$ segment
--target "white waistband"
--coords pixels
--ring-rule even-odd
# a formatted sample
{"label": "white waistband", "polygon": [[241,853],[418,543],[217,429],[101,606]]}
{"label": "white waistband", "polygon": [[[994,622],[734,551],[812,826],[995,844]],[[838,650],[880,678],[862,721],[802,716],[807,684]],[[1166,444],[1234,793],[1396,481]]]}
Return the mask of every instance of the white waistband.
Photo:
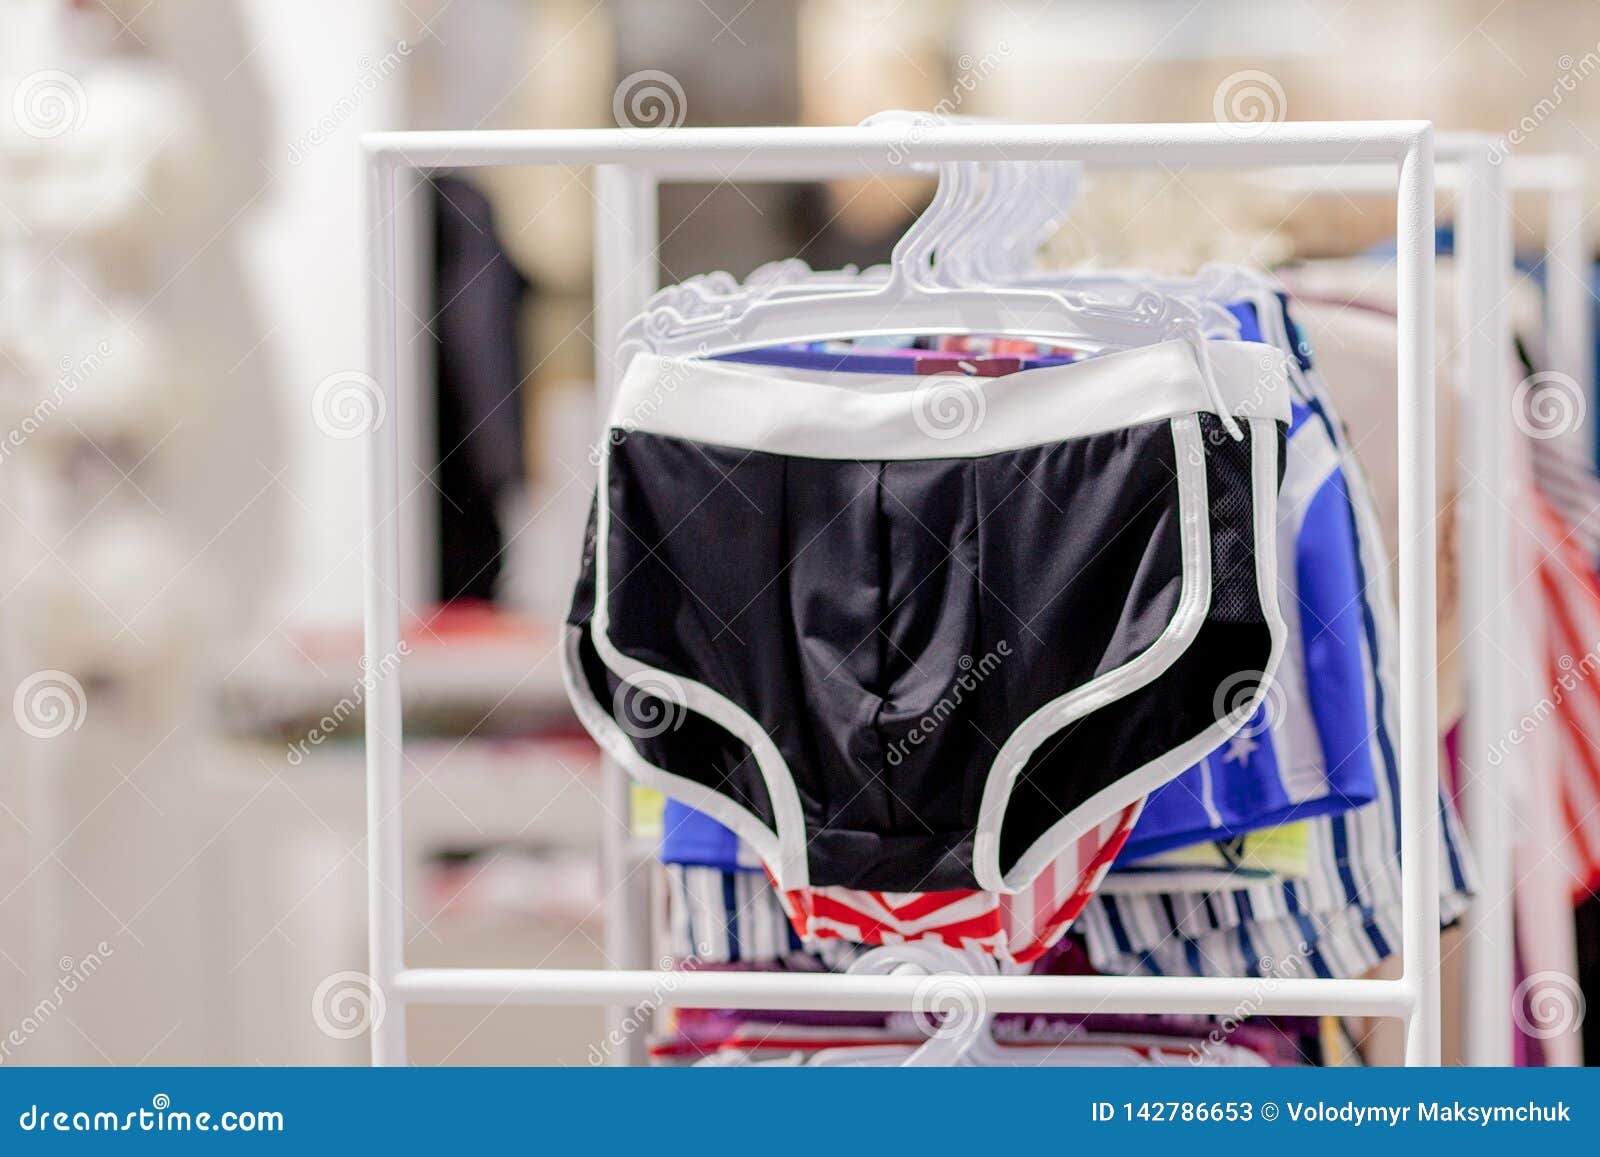
{"label": "white waistband", "polygon": [[[923,376],[766,372],[711,361],[640,355],[631,362],[614,396],[608,424],[612,430],[632,430],[797,457],[849,460],[973,457],[1110,431],[1190,413],[1216,411],[1191,345],[1179,339],[1071,364],[1027,370],[1001,377],[981,378],[952,373]],[[1259,343],[1215,341],[1206,344],[1221,395],[1234,415],[1288,421],[1290,396],[1284,355],[1273,347]]]}

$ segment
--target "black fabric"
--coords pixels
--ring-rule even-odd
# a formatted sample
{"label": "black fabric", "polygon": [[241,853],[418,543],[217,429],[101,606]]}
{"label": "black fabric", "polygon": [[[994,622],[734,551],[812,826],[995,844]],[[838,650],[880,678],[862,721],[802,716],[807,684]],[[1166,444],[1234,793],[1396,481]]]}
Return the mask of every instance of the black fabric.
{"label": "black fabric", "polygon": [[1600,1066],[1600,892],[1591,892],[1578,904],[1576,912],[1576,937],[1578,961],[1578,979],[1586,1007],[1592,1012],[1583,1020],[1582,1035],[1584,1064],[1588,1066]]}
{"label": "black fabric", "polygon": [[524,478],[519,317],[526,282],[499,244],[488,199],[465,179],[440,175],[433,180],[435,235],[434,259],[437,384],[437,422],[441,599],[494,598],[504,539],[497,518],[497,501]]}
{"label": "black fabric", "polygon": [[[1177,472],[1171,425],[1164,421],[1074,440],[973,458],[868,462],[800,459],[631,432],[615,443],[610,465],[609,638],[620,651],[654,668],[710,685],[766,728],[793,773],[805,813],[811,883],[893,891],[973,888],[972,845],[985,779],[1002,744],[1037,708],[1140,654],[1164,631],[1176,611],[1182,584]],[[1242,567],[1254,574],[1248,447],[1216,469],[1214,551],[1229,564],[1213,581],[1229,584],[1224,610],[1167,677],[1043,743],[1012,801],[1002,835],[1003,869],[1058,818],[1103,788],[1211,725],[1217,688],[1240,670],[1261,670],[1271,643],[1257,601],[1232,588]],[[758,768],[743,745],[708,721],[681,710],[682,724],[633,741],[650,763],[739,799],[771,827],[771,813]],[[586,624],[594,598],[591,548],[569,620]],[[610,706],[618,683],[591,654],[584,666],[594,694]]]}

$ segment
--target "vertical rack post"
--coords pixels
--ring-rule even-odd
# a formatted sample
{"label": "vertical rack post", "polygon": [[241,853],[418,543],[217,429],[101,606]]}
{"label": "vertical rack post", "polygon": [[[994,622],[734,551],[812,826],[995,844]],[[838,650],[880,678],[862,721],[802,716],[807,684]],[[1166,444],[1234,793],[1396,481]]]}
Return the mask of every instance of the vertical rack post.
{"label": "vertical rack post", "polygon": [[1514,648],[1509,636],[1512,598],[1507,448],[1509,354],[1505,306],[1512,255],[1504,169],[1490,161],[1488,152],[1474,150],[1462,156],[1457,255],[1457,307],[1463,406],[1463,448],[1474,475],[1463,479],[1461,559],[1461,617],[1467,673],[1461,750],[1464,809],[1480,873],[1480,890],[1464,920],[1465,1000],[1465,1060],[1474,1066],[1503,1066],[1512,1063],[1511,996],[1513,985],[1513,852],[1511,796],[1520,749],[1513,749],[1501,763],[1491,765],[1487,755],[1494,741],[1509,732],[1513,691],[1507,677]]}
{"label": "vertical rack post", "polygon": [[1400,164],[1397,211],[1398,415],[1399,484],[1401,845],[1403,922],[1402,937],[1403,980],[1413,996],[1406,1030],[1406,1060],[1409,1065],[1439,1065],[1441,1050],[1440,1021],[1438,846],[1438,741],[1435,687],[1436,641],[1435,451],[1433,355],[1435,198],[1433,129],[1429,125],[1411,141]]}
{"label": "vertical rack post", "polygon": [[1595,413],[1596,398],[1593,305],[1590,283],[1590,261],[1585,235],[1585,188],[1581,167],[1574,163],[1563,167],[1557,180],[1551,181],[1547,202],[1546,290],[1549,367],[1573,378],[1586,409],[1570,441],[1591,464],[1596,460],[1596,429],[1600,422]]}
{"label": "vertical rack post", "polygon": [[[594,170],[595,200],[594,332],[597,406],[603,419],[621,367],[615,364],[617,337],[625,323],[640,312],[657,282],[658,188],[654,175],[643,169],[617,165],[597,165]],[[650,968],[650,876],[643,871],[632,835],[631,782],[621,767],[608,756],[603,762],[602,797],[606,814],[602,839],[602,888],[605,899],[604,950],[610,968],[633,969]],[[611,1004],[606,1011],[608,1040],[619,1043],[607,1056],[614,1065],[638,1065],[646,1062],[645,1041],[638,1029],[644,1019],[632,1008]]]}
{"label": "vertical rack post", "polygon": [[365,434],[364,648],[370,671],[390,671],[386,676],[374,679],[365,699],[365,732],[369,925],[369,980],[374,1017],[371,1029],[372,1060],[378,1066],[407,1064],[405,1009],[394,980],[404,968],[404,871],[402,825],[402,707],[399,675],[384,658],[400,653],[399,456],[396,324],[396,179],[399,167],[388,154],[368,155],[368,316],[371,370],[378,393],[377,419]]}

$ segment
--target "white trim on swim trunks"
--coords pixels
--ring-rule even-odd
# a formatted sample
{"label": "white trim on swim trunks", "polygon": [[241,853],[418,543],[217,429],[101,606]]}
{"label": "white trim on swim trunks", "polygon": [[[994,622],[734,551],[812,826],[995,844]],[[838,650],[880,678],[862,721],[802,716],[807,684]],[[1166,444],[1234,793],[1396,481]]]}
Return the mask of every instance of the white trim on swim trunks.
{"label": "white trim on swim trunks", "polygon": [[[797,371],[759,371],[712,361],[639,355],[631,362],[615,393],[608,420],[609,430],[642,432],[796,457],[842,460],[887,460],[974,457],[1071,439],[1216,409],[1190,343],[1171,341],[1075,362],[986,379],[950,373],[930,376],[850,375],[846,384],[835,375]],[[1236,416],[1289,421],[1290,395],[1285,355],[1269,344],[1217,340],[1206,347],[1222,397]]]}

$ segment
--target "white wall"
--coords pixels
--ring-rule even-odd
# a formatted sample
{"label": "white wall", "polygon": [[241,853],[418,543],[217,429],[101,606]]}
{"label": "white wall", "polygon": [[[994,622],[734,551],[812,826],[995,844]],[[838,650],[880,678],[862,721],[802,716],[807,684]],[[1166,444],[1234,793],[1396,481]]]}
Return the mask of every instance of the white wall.
{"label": "white wall", "polygon": [[278,364],[277,399],[289,437],[284,445],[285,486],[306,505],[288,511],[297,531],[282,540],[286,555],[263,612],[271,622],[286,617],[293,623],[354,622],[361,612],[360,515],[361,440],[326,437],[312,420],[312,393],[328,375],[369,369],[364,326],[365,262],[365,183],[358,140],[365,131],[403,126],[408,76],[416,61],[401,7],[392,0],[349,0],[335,5],[313,0],[239,0],[270,119],[261,165],[276,177],[240,238],[246,273],[252,283]]}

